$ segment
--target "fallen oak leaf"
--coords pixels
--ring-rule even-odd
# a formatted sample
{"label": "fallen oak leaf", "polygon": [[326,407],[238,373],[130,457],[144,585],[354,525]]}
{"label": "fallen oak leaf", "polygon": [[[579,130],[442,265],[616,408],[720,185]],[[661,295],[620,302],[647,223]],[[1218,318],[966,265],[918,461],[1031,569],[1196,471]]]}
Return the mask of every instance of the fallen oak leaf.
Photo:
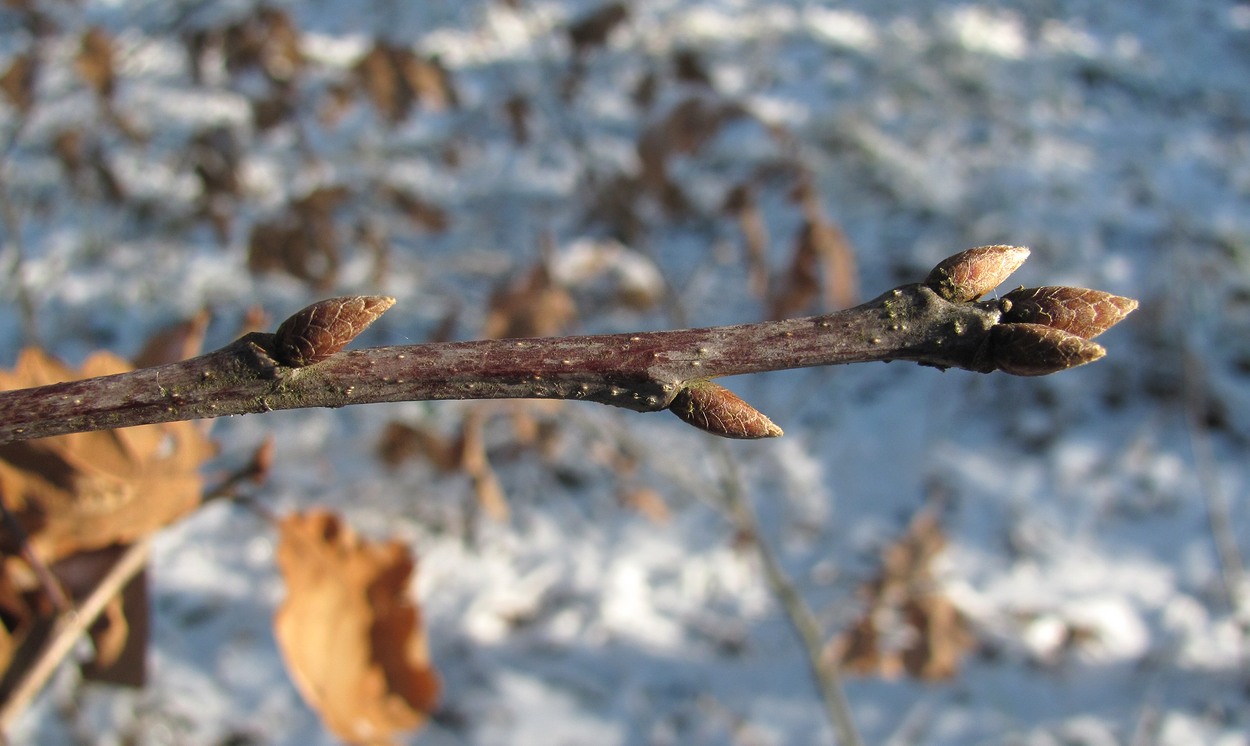
{"label": "fallen oak leaf", "polygon": [[949,679],[956,674],[963,659],[975,646],[976,639],[966,619],[953,602],[937,588],[934,564],[947,542],[936,515],[930,511],[923,511],[914,518],[906,534],[882,552],[880,572],[863,588],[867,606],[854,624],[830,642],[824,654],[848,672],[856,675],[894,678],[905,673],[918,680],[931,681]]}
{"label": "fallen oak leaf", "polygon": [[289,673],[306,701],[317,711],[326,727],[351,744],[389,743],[396,733],[420,727],[436,704],[441,684],[430,662],[419,609],[408,599],[407,591],[414,564],[405,547],[397,541],[378,543],[362,540],[335,515],[321,509],[280,519],[277,562],[289,592],[274,620],[275,635]]}
{"label": "fallen oak leaf", "polygon": [[[168,423],[68,435],[0,446],[0,493],[28,535],[31,547],[44,561],[52,562],[77,552],[131,542],[151,533],[194,509],[200,503],[202,480],[197,469],[216,449],[191,423]],[[12,372],[0,370],[0,391],[130,371],[128,362],[108,353],[95,353],[76,372],[35,347],[22,351]],[[14,552],[17,538],[0,528],[0,550]]]}

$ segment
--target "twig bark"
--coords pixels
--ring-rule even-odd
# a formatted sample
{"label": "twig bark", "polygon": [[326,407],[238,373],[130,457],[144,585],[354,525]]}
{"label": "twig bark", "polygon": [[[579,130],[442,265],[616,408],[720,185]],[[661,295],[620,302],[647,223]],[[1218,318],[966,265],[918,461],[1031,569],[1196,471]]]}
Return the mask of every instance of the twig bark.
{"label": "twig bark", "polygon": [[[935,367],[1041,375],[1099,359],[1106,351],[1086,339],[1102,329],[1072,333],[1054,324],[1013,322],[1010,300],[975,301],[1000,281],[976,278],[971,286],[951,283],[986,261],[985,249],[1028,253],[1015,247],[980,247],[945,260],[924,283],[901,286],[855,308],[826,315],[731,326],[624,334],[438,343],[315,354],[320,339],[338,349],[369,322],[351,318],[352,311],[375,318],[378,303],[389,306],[390,299],[370,296],[325,300],[287,320],[278,334],[252,333],[217,351],[186,361],[109,376],[0,393],[0,444],[76,432],[287,409],[415,400],[530,398],[585,400],[643,412],[667,409],[681,391],[712,378],[792,368],[903,359]],[[1122,302],[1098,319],[1103,329],[1118,321],[1137,303],[1096,291],[1086,291]],[[717,431],[714,421],[706,429],[730,437],[768,437],[781,431],[763,426],[756,435]],[[293,341],[313,345],[313,354],[292,355]],[[712,418],[686,411],[687,422],[709,422]],[[290,321],[298,319],[309,338],[291,332]],[[972,254],[963,264],[953,260]]]}

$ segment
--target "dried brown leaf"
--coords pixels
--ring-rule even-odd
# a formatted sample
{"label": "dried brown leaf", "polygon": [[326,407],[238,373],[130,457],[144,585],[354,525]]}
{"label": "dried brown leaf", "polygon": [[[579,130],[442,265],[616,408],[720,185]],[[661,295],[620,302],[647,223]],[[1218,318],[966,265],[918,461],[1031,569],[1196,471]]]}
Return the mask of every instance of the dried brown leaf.
{"label": "dried brown leaf", "polygon": [[278,562],[288,593],[274,620],[275,635],[288,670],[300,692],[332,732],[352,745],[388,743],[400,732],[421,727],[436,704],[441,684],[430,662],[420,609],[409,598],[408,586],[415,565],[404,545],[397,541],[381,543],[362,540],[334,514],[322,510],[288,516],[279,522]]}
{"label": "dried brown leaf", "polygon": [[622,2],[613,2],[600,7],[573,21],[568,27],[568,35],[574,51],[578,55],[584,55],[594,48],[603,46],[612,32],[628,17],[628,7]]}
{"label": "dried brown leaf", "polygon": [[394,468],[413,458],[424,457],[441,472],[450,472],[458,469],[461,463],[460,446],[457,441],[425,427],[417,427],[397,422],[390,422],[385,427],[377,445],[378,457],[388,466]]}
{"label": "dried brown leaf", "polygon": [[691,49],[679,49],[673,53],[672,58],[674,77],[679,81],[709,88],[713,88],[712,80],[702,59],[697,52]]}
{"label": "dried brown leaf", "polygon": [[[30,538],[31,548],[48,563],[83,550],[133,541],[156,530],[194,509],[199,503],[203,483],[197,469],[215,450],[192,422],[177,422],[77,434],[10,444],[0,447],[0,492]],[[72,370],[34,347],[22,352],[13,371],[0,371],[0,390],[30,387],[128,371],[133,367],[110,353],[97,353],[87,359],[79,371]],[[16,551],[15,538],[0,527],[0,548],[8,552]]]}
{"label": "dried brown leaf", "polygon": [[[252,69],[259,69],[272,81],[284,84],[294,79],[306,64],[300,43],[300,31],[292,18],[285,10],[263,5],[251,16],[207,36],[219,37],[227,68],[231,73],[236,74]],[[207,46],[207,42],[200,42],[201,48]]]}
{"label": "dried brown leaf", "polygon": [[658,525],[663,525],[669,523],[671,519],[671,513],[663,496],[655,489],[644,487],[634,486],[621,491],[617,499],[620,504],[637,512],[652,523]]}
{"label": "dried brown leaf", "polygon": [[113,40],[104,30],[98,27],[92,27],[85,32],[80,39],[80,48],[74,62],[75,68],[81,78],[102,98],[109,99],[115,90],[116,79]]}
{"label": "dried brown leaf", "polygon": [[503,522],[508,520],[510,510],[502,487],[490,464],[485,442],[484,431],[487,408],[480,406],[474,406],[469,409],[461,424],[461,432],[458,440],[461,470],[470,477],[479,506],[486,515],[493,520]]}
{"label": "dried brown leaf", "polygon": [[492,295],[483,333],[485,337],[493,339],[554,336],[560,334],[577,316],[576,304],[569,292],[553,279],[545,264],[539,261],[520,283],[499,289]]}
{"label": "dried brown leaf", "polygon": [[450,226],[450,217],[445,209],[404,188],[392,185],[383,188],[382,194],[402,212],[408,216],[415,226],[434,233],[445,232]]}
{"label": "dried brown leaf", "polygon": [[1002,321],[1037,324],[1062,330],[1086,339],[1092,339],[1118,323],[1137,307],[1138,301],[1097,290],[1062,286],[1048,286],[1036,288],[1021,288],[1005,294],[1002,298],[1007,304],[1002,316]]}
{"label": "dried brown leaf", "polygon": [[883,551],[879,573],[862,588],[867,601],[865,611],[850,628],[830,641],[826,654],[852,674],[890,678],[905,674],[922,680],[947,679],[956,673],[962,660],[975,644],[975,639],[966,620],[953,603],[936,588],[934,562],[947,543],[936,514],[925,510],[914,518],[905,535]]}
{"label": "dried brown leaf", "polygon": [[904,615],[908,625],[917,632],[914,642],[902,653],[902,663],[909,676],[924,681],[936,681],[949,679],[958,673],[960,665],[966,655],[975,645],[975,637],[965,617],[948,597],[938,594],[930,594],[908,599],[904,606]]}
{"label": "dried brown leaf", "polygon": [[772,297],[769,310],[773,319],[788,318],[809,309],[817,297],[822,298],[829,311],[854,306],[858,299],[858,275],[853,251],[847,238],[839,227],[824,219],[807,219],[799,230],[791,264]]}
{"label": "dried brown leaf", "polygon": [[134,359],[135,368],[150,367],[185,360],[200,353],[212,315],[208,309],[202,309],[190,318],[175,323],[158,331],[149,338]]}
{"label": "dried brown leaf", "polygon": [[19,648],[31,630],[35,620],[35,611],[27,601],[13,576],[26,567],[14,568],[15,559],[5,562],[0,562],[0,671],[6,672],[4,676],[0,676],[0,692],[3,691],[4,680],[9,678],[9,671],[13,670],[11,664]]}
{"label": "dried brown leaf", "polygon": [[107,156],[106,151],[98,142],[88,152],[89,164],[96,183],[105,199],[114,204],[120,204],[126,200],[126,191]]}
{"label": "dried brown leaf", "polygon": [[75,128],[70,128],[58,132],[53,139],[53,150],[68,175],[74,177],[81,173],[85,160],[85,140],[82,130]]}
{"label": "dried brown leaf", "polygon": [[37,66],[35,56],[28,54],[22,54],[15,57],[0,78],[0,91],[15,108],[24,113],[29,112],[35,101],[35,85]]}
{"label": "dried brown leaf", "polygon": [[744,242],[748,269],[749,285],[753,294],[760,298],[767,296],[770,279],[770,271],[768,265],[769,239],[762,212],[759,207],[752,188],[749,184],[743,183],[734,187],[726,197],[724,210],[737,218]]}
{"label": "dried brown leaf", "polygon": [[452,82],[450,73],[437,57],[426,58],[407,50],[392,50],[392,64],[397,68],[402,80],[411,92],[414,99],[430,110],[436,112],[459,107],[459,95]]}
{"label": "dried brown leaf", "polygon": [[414,97],[413,92],[404,82],[393,61],[390,48],[380,43],[369,50],[355,66],[355,74],[370,101],[387,120],[393,123],[401,122],[407,115],[413,103]]}
{"label": "dried brown leaf", "polygon": [[325,290],[334,284],[340,261],[341,238],[335,221],[334,209],[349,196],[345,189],[338,187],[322,187],[291,203],[286,211],[272,220],[254,225],[249,240],[248,267],[254,273],[277,271],[289,274],[308,283],[318,290]]}
{"label": "dried brown leaf", "polygon": [[419,102],[433,111],[441,111],[459,106],[459,96],[448,71],[437,58],[425,58],[408,49],[378,42],[355,65],[355,75],[366,95],[383,116],[392,123],[403,121],[409,114],[414,104]]}
{"label": "dried brown leaf", "polygon": [[747,111],[738,103],[704,95],[695,95],[682,100],[642,132],[636,146],[641,168],[640,178],[643,185],[665,208],[670,214],[679,215],[690,211],[689,200],[669,174],[669,159],[675,155],[694,155],[729,122],[747,115]]}
{"label": "dried brown leaf", "polygon": [[336,82],[328,85],[325,91],[324,97],[319,109],[319,121],[328,128],[336,127],[351,109],[355,98],[353,84],[346,82]]}
{"label": "dried brown leaf", "polygon": [[[82,664],[83,677],[90,680],[137,688],[143,686],[146,678],[146,664],[149,633],[149,603],[146,570],[141,570],[131,578],[107,604],[102,614],[88,629],[94,648],[94,657]],[[85,602],[98,588],[128,551],[128,546],[115,545],[101,549],[77,553],[58,562],[50,568],[67,594],[77,603]]]}
{"label": "dried brown leaf", "polygon": [[279,85],[273,90],[264,95],[251,98],[252,119],[257,129],[261,131],[268,131],[293,120],[298,110],[298,100],[296,96],[296,89],[290,85]]}
{"label": "dried brown leaf", "polygon": [[221,125],[202,130],[194,136],[189,146],[189,160],[202,186],[203,195],[210,199],[220,196],[237,197],[241,190],[241,180],[238,174],[242,157],[241,147],[232,129]]}

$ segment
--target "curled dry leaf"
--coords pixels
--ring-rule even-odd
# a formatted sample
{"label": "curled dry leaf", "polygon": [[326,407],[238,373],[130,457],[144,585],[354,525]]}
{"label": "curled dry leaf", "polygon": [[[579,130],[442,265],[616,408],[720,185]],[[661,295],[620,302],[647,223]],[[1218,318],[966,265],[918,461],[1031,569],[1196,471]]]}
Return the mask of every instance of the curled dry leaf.
{"label": "curled dry leaf", "polygon": [[193,316],[161,329],[147,340],[141,350],[133,359],[136,368],[150,367],[180,361],[197,355],[201,352],[205,336],[212,314],[208,309],[202,309]]}
{"label": "curled dry leaf", "polygon": [[448,71],[437,59],[422,57],[408,49],[379,42],[356,64],[355,73],[360,87],[378,110],[389,122],[398,123],[407,117],[414,105],[418,102],[437,112],[459,106],[459,97]]}
{"label": "curled dry leaf", "polygon": [[283,213],[271,220],[255,224],[249,237],[248,268],[255,273],[278,271],[285,272],[323,290],[333,285],[339,267],[342,244],[334,214],[335,209],[351,195],[345,188],[331,186],[319,188],[290,203]]}
{"label": "curled dry leaf", "polygon": [[[0,494],[29,537],[31,548],[48,563],[78,552],[128,542],[147,535],[194,509],[201,499],[202,481],[197,469],[216,451],[193,422],[175,422],[78,434],[0,445]],[[109,353],[96,353],[87,359],[80,370],[74,371],[35,347],[22,351],[12,372],[0,371],[0,390],[17,389],[130,371],[133,366]],[[0,527],[0,551],[15,552],[15,537]]]}
{"label": "curled dry leaf", "polygon": [[[143,686],[146,678],[147,647],[149,638],[149,599],[146,569],[141,569],[128,580],[118,593],[109,600],[100,616],[89,628],[95,658],[81,663],[84,679],[135,688]],[[75,604],[81,608],[109,579],[129,552],[131,547],[114,545],[99,550],[79,552],[56,563],[50,569]]]}
{"label": "curled dry leaf", "polygon": [[25,113],[29,112],[35,102],[36,58],[31,54],[22,54],[15,57],[6,71],[0,75],[0,91],[9,102],[21,112]]}
{"label": "curled dry leaf", "polygon": [[965,617],[950,600],[936,589],[934,562],[946,545],[946,538],[935,515],[925,510],[914,518],[905,535],[882,552],[880,572],[861,589],[867,603],[863,614],[850,628],[830,642],[827,653],[850,673],[891,678],[905,673],[920,680],[948,679],[955,674],[963,657],[976,643]]}
{"label": "curled dry leaf", "polygon": [[1096,290],[1062,286],[1047,286],[1036,288],[1020,288],[1004,295],[1005,307],[1002,318],[1003,322],[1015,322],[1037,324],[1062,330],[1086,339],[1092,339],[1121,321],[1139,305],[1136,300]]}
{"label": "curled dry leaf", "polygon": [[761,298],[765,297],[768,291],[770,273],[767,260],[769,249],[769,238],[763,215],[751,185],[745,182],[739,184],[729,191],[724,201],[724,210],[737,218],[743,237],[746,254],[750,289],[754,295]]}
{"label": "curled dry leaf", "polygon": [[780,436],[784,432],[766,416],[727,389],[711,381],[698,381],[688,385],[676,395],[669,406],[670,411],[685,422],[712,434],[735,439],[754,439]]}
{"label": "curled dry leaf", "polygon": [[586,53],[596,47],[603,46],[614,29],[628,17],[628,9],[625,3],[613,2],[600,7],[573,21],[568,28],[569,38],[575,52],[580,55]]}
{"label": "curled dry leaf", "polygon": [[1027,323],[1007,323],[995,325],[991,328],[987,342],[987,362],[991,363],[993,369],[1020,376],[1036,376],[1047,375],[1098,360],[1106,354],[1105,348],[1074,334],[1053,327]]}
{"label": "curled dry leaf", "polygon": [[933,268],[923,283],[947,300],[956,303],[974,301],[994,289],[1021,266],[1029,256],[1029,249],[1015,246],[993,245],[969,249],[947,258]]}
{"label": "curled dry leaf", "polygon": [[408,597],[408,585],[415,565],[401,542],[378,543],[362,540],[335,515],[322,510],[288,516],[279,522],[278,565],[287,587],[287,596],[275,618],[275,635],[287,667],[299,691],[331,731],[351,744],[387,743],[399,732],[420,727],[436,705],[441,684],[430,662],[420,610]]}
{"label": "curled dry leaf", "polygon": [[797,234],[795,250],[790,267],[783,277],[770,302],[770,313],[773,319],[787,318],[803,311],[820,295],[827,309],[844,309],[855,305],[859,296],[855,254],[845,233],[835,224],[822,216],[817,215],[806,219]]}
{"label": "curled dry leaf", "polygon": [[399,210],[409,217],[414,225],[428,231],[438,233],[444,232],[450,227],[450,217],[445,209],[400,186],[389,185],[381,189],[381,196],[388,200]]}
{"label": "curled dry leaf", "polygon": [[275,352],[279,362],[294,367],[303,367],[317,363],[340,351],[395,303],[395,299],[387,296],[347,296],[324,300],[306,307],[281,323],[275,334]]}
{"label": "curled dry leaf", "polygon": [[500,288],[492,295],[483,333],[486,338],[496,339],[554,336],[562,332],[577,316],[576,303],[568,291],[557,280],[544,262],[539,261],[520,282]]}
{"label": "curled dry leaf", "polygon": [[[237,75],[250,69],[259,69],[274,83],[290,82],[306,64],[300,42],[301,31],[287,12],[273,7],[260,7],[252,15],[209,34],[220,39],[220,51],[230,72]],[[199,65],[199,56],[208,48],[208,38],[196,42],[192,50],[194,62]]]}
{"label": "curled dry leaf", "polygon": [[79,52],[75,60],[75,66],[78,73],[86,83],[92,87],[101,98],[110,98],[114,90],[116,79],[113,41],[107,33],[98,27],[94,27],[87,30],[81,38]]}

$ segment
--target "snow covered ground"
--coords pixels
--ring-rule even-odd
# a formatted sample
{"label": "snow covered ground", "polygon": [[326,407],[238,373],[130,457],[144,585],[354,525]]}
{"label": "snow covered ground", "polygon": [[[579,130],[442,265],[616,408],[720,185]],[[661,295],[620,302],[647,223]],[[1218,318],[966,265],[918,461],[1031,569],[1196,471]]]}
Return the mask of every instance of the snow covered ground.
{"label": "snow covered ground", "polygon": [[[1035,380],[880,364],[768,374],[725,382],[787,430],[781,441],[723,443],[667,417],[568,404],[543,452],[518,446],[506,418],[491,421],[492,458],[513,514],[505,525],[474,514],[468,480],[416,460],[388,470],[374,453],[388,421],[453,431],[467,405],[418,403],[234,418],[215,424],[222,468],[241,463],[269,433],[277,437],[276,471],[257,499],[276,512],[326,504],[368,536],[404,538],[420,559],[416,587],[445,689],[443,709],[414,744],[821,744],[835,739],[788,621],[718,502],[726,478],[747,491],[770,544],[830,637],[855,622],[880,555],[924,505],[937,505],[949,545],[941,563],[942,589],[971,620],[978,644],[949,682],[850,678],[847,695],[866,742],[885,744],[1250,744],[1250,587],[1215,552],[1211,517],[1250,552],[1250,61],[1250,4],[1220,0],[1122,3],[1091,0],[1006,3],[887,1],[650,0],[631,4],[628,19],[584,55],[582,77],[570,94],[569,24],[598,6],[577,0],[441,3],[311,1],[285,3],[310,64],[298,76],[295,116],[267,130],[255,125],[249,98],[267,93],[263,76],[231,73],[210,51],[195,83],[183,39],[252,14],[252,2],[46,2],[59,31],[43,43],[37,102],[23,127],[12,105],[0,109],[0,135],[18,132],[3,173],[22,237],[22,262],[7,226],[0,346],[7,367],[23,342],[18,288],[34,299],[41,342],[74,364],[96,347],[133,355],[149,332],[210,305],[209,346],[227,343],[255,303],[277,319],[320,296],[385,292],[399,301],[360,344],[423,342],[451,314],[458,339],[479,335],[492,289],[533,266],[548,235],[582,310],[572,331],[622,331],[760,320],[768,310],[751,292],[737,221],[720,207],[732,185],[753,184],[767,228],[772,269],[786,268],[802,212],[788,197],[796,162],[812,173],[822,206],[854,245],[865,297],[921,276],[942,257],[975,245],[1027,244],[1033,256],[1011,283],[1091,286],[1140,299],[1142,308],[1102,339],[1110,354],[1089,367]],[[150,686],[140,694],[81,686],[68,666],[26,715],[14,743],[332,744],[287,678],[269,627],[281,590],[271,526],[239,507],[215,503],[160,536],[153,568],[155,626]],[[688,94],[737,102],[751,115],[726,124],[700,149],[668,163],[692,209],[674,217],[648,197],[635,202],[622,273],[650,289],[656,269],[672,293],[642,311],[604,299],[612,280],[579,278],[576,259],[607,232],[606,210],[588,207],[613,174],[639,172],[638,136]],[[346,186],[341,264],[327,288],[247,268],[250,228],[322,185]],[[377,40],[437,56],[450,73],[460,106],[436,112],[426,103],[392,126],[358,97],[329,122],[326,103]],[[212,126],[236,142],[241,189],[220,197],[230,217],[220,231],[198,214],[203,190],[188,143]],[[79,33],[95,24],[118,46],[115,108],[147,138],[131,139],[101,115],[97,98],[72,71]],[[71,126],[97,146],[127,196],[110,203],[97,179],[73,190],[51,150],[55,135]],[[441,233],[376,199],[378,185],[398,186],[447,211]],[[671,517],[657,521],[617,500],[623,478],[661,493]],[[0,10],[0,55],[18,56],[36,43],[17,10]],[[671,73],[678,51],[699,60],[714,89]],[[524,100],[529,142],[516,142],[505,101]],[[390,244],[384,272],[359,237],[363,225]],[[636,101],[649,72],[657,75],[653,102]]]}

